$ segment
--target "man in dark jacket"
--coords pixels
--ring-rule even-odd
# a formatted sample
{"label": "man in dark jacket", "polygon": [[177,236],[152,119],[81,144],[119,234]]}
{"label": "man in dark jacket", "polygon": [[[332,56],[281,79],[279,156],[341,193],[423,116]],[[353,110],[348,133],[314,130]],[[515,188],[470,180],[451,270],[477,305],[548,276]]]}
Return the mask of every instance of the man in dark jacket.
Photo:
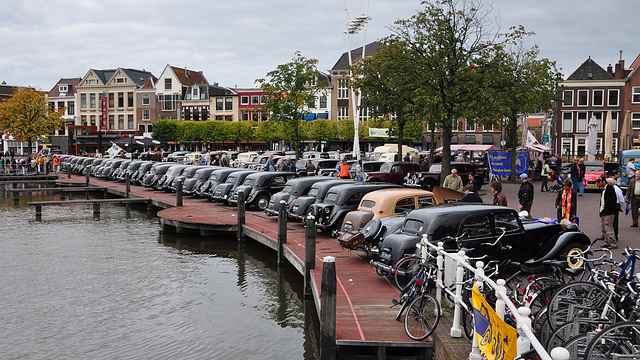
{"label": "man in dark jacket", "polygon": [[465,196],[459,201],[462,203],[483,203],[483,202],[482,198],[475,193],[473,187],[473,185],[469,184],[468,184],[464,186],[463,190],[465,194]]}
{"label": "man in dark jacket", "polygon": [[570,175],[573,186],[573,192],[578,195],[579,190],[580,168],[578,165],[578,158],[575,158],[573,163],[571,164],[570,169]]}
{"label": "man in dark jacket", "polygon": [[529,179],[528,174],[524,173],[520,175],[522,183],[518,193],[519,205],[519,211],[528,211],[528,217],[531,221],[532,217],[531,210],[534,197],[534,186],[530,183]]}
{"label": "man in dark jacket", "polygon": [[617,247],[613,225],[615,215],[618,210],[617,203],[617,198],[614,187],[615,183],[615,179],[611,178],[606,179],[607,184],[603,189],[600,202],[599,213],[601,220],[601,224],[602,236],[605,243],[602,247],[605,248],[616,249]]}

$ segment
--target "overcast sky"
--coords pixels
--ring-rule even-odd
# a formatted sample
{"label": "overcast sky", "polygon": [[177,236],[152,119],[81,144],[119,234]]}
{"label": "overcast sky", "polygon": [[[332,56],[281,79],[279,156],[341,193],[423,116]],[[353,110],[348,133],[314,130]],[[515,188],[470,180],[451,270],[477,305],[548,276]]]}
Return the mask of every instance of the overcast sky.
{"label": "overcast sky", "polygon": [[[158,0],[147,1],[129,0],[96,1],[92,0],[0,0],[0,81],[12,85],[29,85],[41,90],[50,90],[60,78],[82,77],[91,69],[111,69],[120,67],[148,70],[158,77],[167,64],[204,72],[209,82],[229,87],[255,87],[255,79],[261,78],[278,65],[290,62],[297,50],[305,57],[319,59],[318,69],[324,71],[331,69],[341,54],[347,51],[344,0],[317,1],[313,0],[184,0],[180,1]],[[640,46],[635,33],[639,2],[635,0],[484,0],[483,5],[493,7],[492,13],[505,30],[514,25],[524,25],[526,29],[536,33],[529,41],[540,46],[542,56],[556,61],[566,77],[590,56],[603,68],[618,61],[622,49],[627,66],[640,54]],[[366,34],[368,43],[389,34],[388,28],[396,19],[406,19],[423,8],[418,0],[370,0],[369,7],[370,22]],[[352,17],[365,12],[367,0],[347,0],[347,6]],[[351,48],[361,47],[364,39],[361,34],[351,37]]]}

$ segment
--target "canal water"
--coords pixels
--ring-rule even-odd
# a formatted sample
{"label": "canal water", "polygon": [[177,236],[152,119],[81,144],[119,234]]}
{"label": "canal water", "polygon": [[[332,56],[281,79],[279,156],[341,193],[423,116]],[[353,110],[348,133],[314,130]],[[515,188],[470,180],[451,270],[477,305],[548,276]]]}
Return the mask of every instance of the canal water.
{"label": "canal water", "polygon": [[[210,238],[161,233],[157,218],[146,213],[146,206],[102,205],[99,220],[94,218],[91,205],[63,206],[44,206],[41,221],[35,221],[35,209],[26,204],[30,201],[59,199],[59,195],[39,193],[23,195],[17,207],[4,185],[0,185],[0,217],[3,228],[0,233],[0,359],[318,359],[319,327],[312,300],[304,301],[301,276],[291,266],[278,270],[273,251],[250,241],[242,247],[231,237],[219,236]],[[78,200],[85,195],[74,195]]]}

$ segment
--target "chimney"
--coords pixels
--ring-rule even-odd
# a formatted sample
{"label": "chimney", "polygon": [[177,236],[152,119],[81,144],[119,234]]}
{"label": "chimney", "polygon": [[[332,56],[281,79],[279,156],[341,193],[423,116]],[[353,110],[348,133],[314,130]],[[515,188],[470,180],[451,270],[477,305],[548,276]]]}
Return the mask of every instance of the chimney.
{"label": "chimney", "polygon": [[607,68],[607,73],[612,76],[613,76],[613,69],[611,64],[609,64]]}

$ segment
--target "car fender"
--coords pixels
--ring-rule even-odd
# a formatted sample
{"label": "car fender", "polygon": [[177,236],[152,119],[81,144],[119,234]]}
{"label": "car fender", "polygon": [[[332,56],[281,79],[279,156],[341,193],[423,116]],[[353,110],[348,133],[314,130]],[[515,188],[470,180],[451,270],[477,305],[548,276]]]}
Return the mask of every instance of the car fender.
{"label": "car fender", "polygon": [[328,226],[329,227],[333,228],[333,227],[342,225],[342,220],[346,215],[346,214],[354,209],[351,208],[348,208],[344,209],[340,209],[334,212],[330,218]]}
{"label": "car fender", "polygon": [[545,254],[540,258],[535,260],[535,262],[540,262],[545,260],[558,259],[561,253],[567,245],[574,242],[583,245],[586,249],[591,243],[589,237],[585,234],[581,232],[569,231],[570,232],[565,232],[559,235],[555,243],[551,249]]}

